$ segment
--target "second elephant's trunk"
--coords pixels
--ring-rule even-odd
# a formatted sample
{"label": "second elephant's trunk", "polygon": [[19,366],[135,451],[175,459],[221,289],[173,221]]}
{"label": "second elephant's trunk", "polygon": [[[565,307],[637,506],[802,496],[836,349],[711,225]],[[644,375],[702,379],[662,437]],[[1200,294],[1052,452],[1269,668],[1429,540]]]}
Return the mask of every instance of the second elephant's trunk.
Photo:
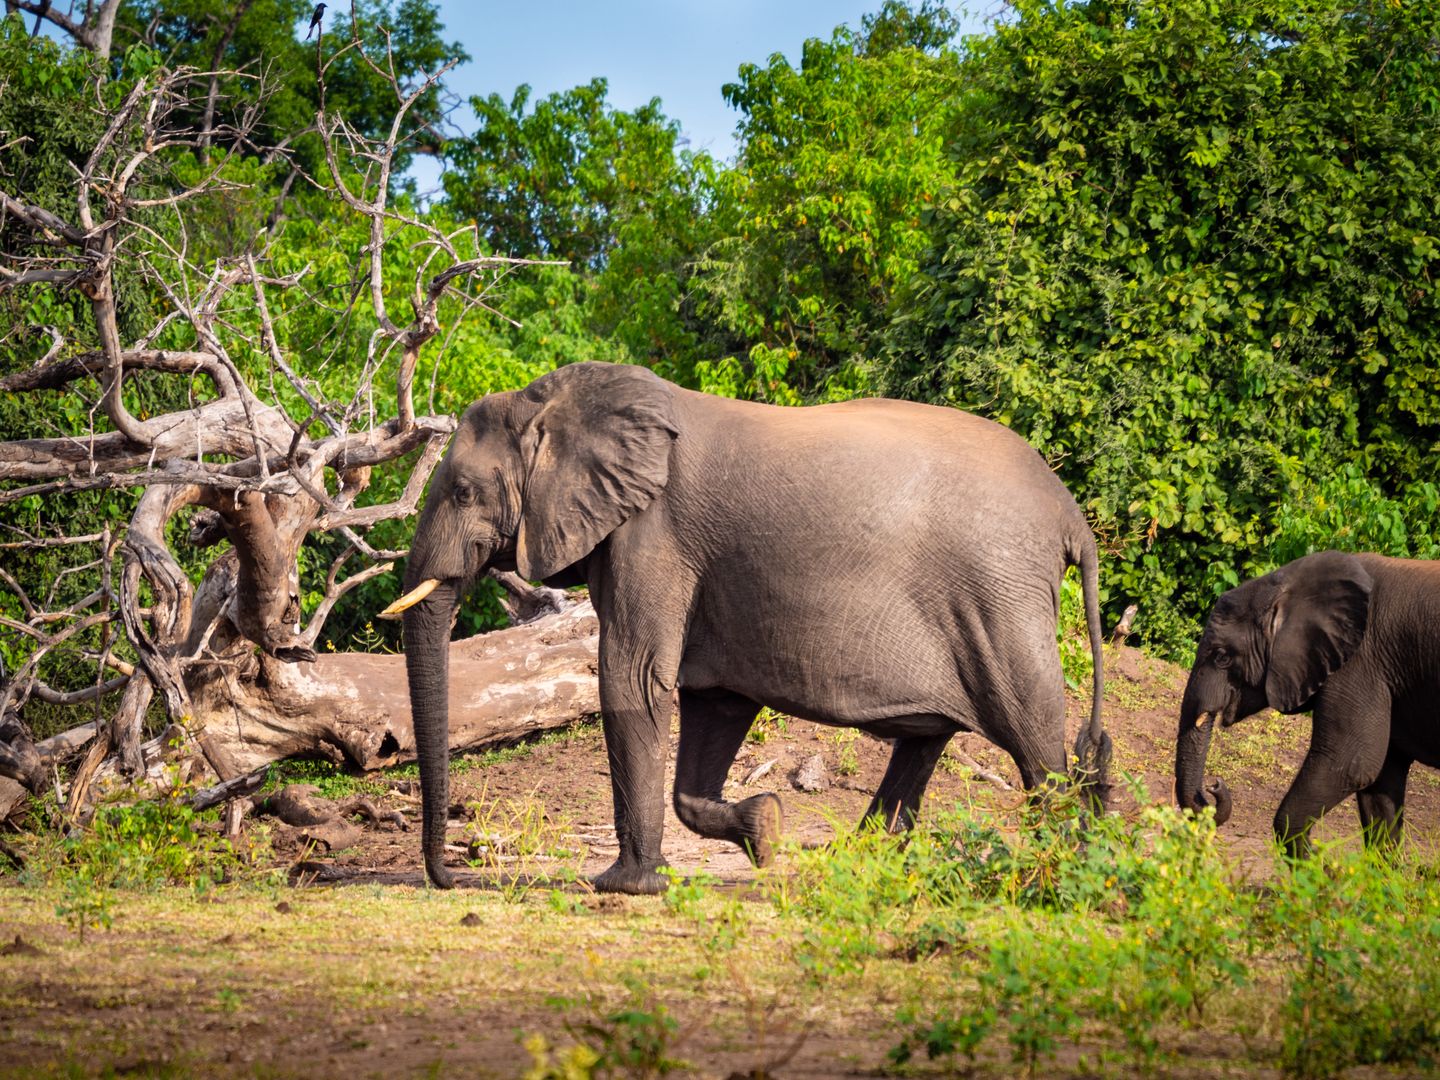
{"label": "second elephant's trunk", "polygon": [[450,627],[456,599],[453,587],[442,583],[427,597],[404,613],[404,647],[422,794],[422,850],[429,879],[437,888],[453,888],[453,876],[443,863],[449,801],[448,780],[449,758],[448,665]]}
{"label": "second elephant's trunk", "polygon": [[1231,817],[1232,801],[1228,787],[1220,780],[1215,780],[1207,787],[1203,779],[1208,752],[1215,727],[1219,724],[1219,718],[1206,716],[1204,723],[1196,723],[1202,716],[1188,701],[1182,707],[1177,744],[1175,772],[1177,801],[1181,807],[1198,813],[1204,807],[1214,805],[1216,824],[1222,825]]}

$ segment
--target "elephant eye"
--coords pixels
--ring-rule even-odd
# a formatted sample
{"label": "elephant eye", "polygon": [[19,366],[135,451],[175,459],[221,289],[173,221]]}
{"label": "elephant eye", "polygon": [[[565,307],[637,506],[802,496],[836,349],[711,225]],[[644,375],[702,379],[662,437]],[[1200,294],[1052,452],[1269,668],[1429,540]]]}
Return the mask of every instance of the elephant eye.
{"label": "elephant eye", "polygon": [[1213,656],[1213,661],[1216,666],[1223,669],[1230,667],[1233,660],[1232,655],[1223,650],[1217,650]]}
{"label": "elephant eye", "polygon": [[474,490],[468,484],[460,483],[455,486],[454,493],[455,500],[461,507],[468,507],[474,502]]}

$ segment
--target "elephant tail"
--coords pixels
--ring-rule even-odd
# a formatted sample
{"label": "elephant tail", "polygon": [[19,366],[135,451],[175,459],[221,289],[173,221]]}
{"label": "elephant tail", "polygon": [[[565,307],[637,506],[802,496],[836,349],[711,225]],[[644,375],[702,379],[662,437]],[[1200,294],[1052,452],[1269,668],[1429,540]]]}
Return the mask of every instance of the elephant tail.
{"label": "elephant tail", "polygon": [[1102,809],[1108,786],[1108,770],[1113,751],[1111,740],[1103,730],[1102,715],[1104,680],[1098,577],[1098,554],[1095,540],[1087,525],[1081,524],[1082,533],[1076,539],[1070,555],[1072,564],[1079,566],[1093,669],[1092,689],[1093,697],[1089,723],[1077,737],[1075,749],[1077,778],[1090,790],[1097,809]]}

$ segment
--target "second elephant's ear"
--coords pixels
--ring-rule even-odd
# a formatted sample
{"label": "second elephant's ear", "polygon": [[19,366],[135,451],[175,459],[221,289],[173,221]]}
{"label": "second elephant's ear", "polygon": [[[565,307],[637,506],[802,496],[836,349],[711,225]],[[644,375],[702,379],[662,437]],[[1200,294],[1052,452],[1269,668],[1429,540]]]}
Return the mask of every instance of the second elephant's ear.
{"label": "second elephant's ear", "polygon": [[1351,657],[1363,638],[1368,622],[1372,580],[1360,560],[1351,555],[1327,551],[1299,559],[1278,571],[1280,587],[1271,615],[1270,658],[1264,687],[1271,706],[1284,713],[1300,711],[1319,690],[1327,678]]}
{"label": "second elephant's ear", "polygon": [[524,577],[534,580],[548,577],[583,558],[630,517],[647,506],[668,481],[671,444],[679,432],[673,413],[672,387],[645,368],[623,364],[583,363],[560,368],[534,382],[520,394],[541,407],[522,435],[521,448],[527,471],[517,549],[517,567]]}

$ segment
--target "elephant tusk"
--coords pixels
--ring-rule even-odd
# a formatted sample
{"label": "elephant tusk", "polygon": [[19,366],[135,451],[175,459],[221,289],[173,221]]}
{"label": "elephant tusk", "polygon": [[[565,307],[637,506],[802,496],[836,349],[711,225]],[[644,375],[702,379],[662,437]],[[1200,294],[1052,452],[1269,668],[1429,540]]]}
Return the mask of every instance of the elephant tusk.
{"label": "elephant tusk", "polygon": [[1196,721],[1196,727],[1198,728],[1203,726],[1212,719],[1215,715],[1214,713],[1208,711],[1200,713]]}
{"label": "elephant tusk", "polygon": [[440,583],[440,579],[428,579],[412,590],[392,603],[380,613],[378,617],[384,619],[395,619],[403,612],[426,598]]}

